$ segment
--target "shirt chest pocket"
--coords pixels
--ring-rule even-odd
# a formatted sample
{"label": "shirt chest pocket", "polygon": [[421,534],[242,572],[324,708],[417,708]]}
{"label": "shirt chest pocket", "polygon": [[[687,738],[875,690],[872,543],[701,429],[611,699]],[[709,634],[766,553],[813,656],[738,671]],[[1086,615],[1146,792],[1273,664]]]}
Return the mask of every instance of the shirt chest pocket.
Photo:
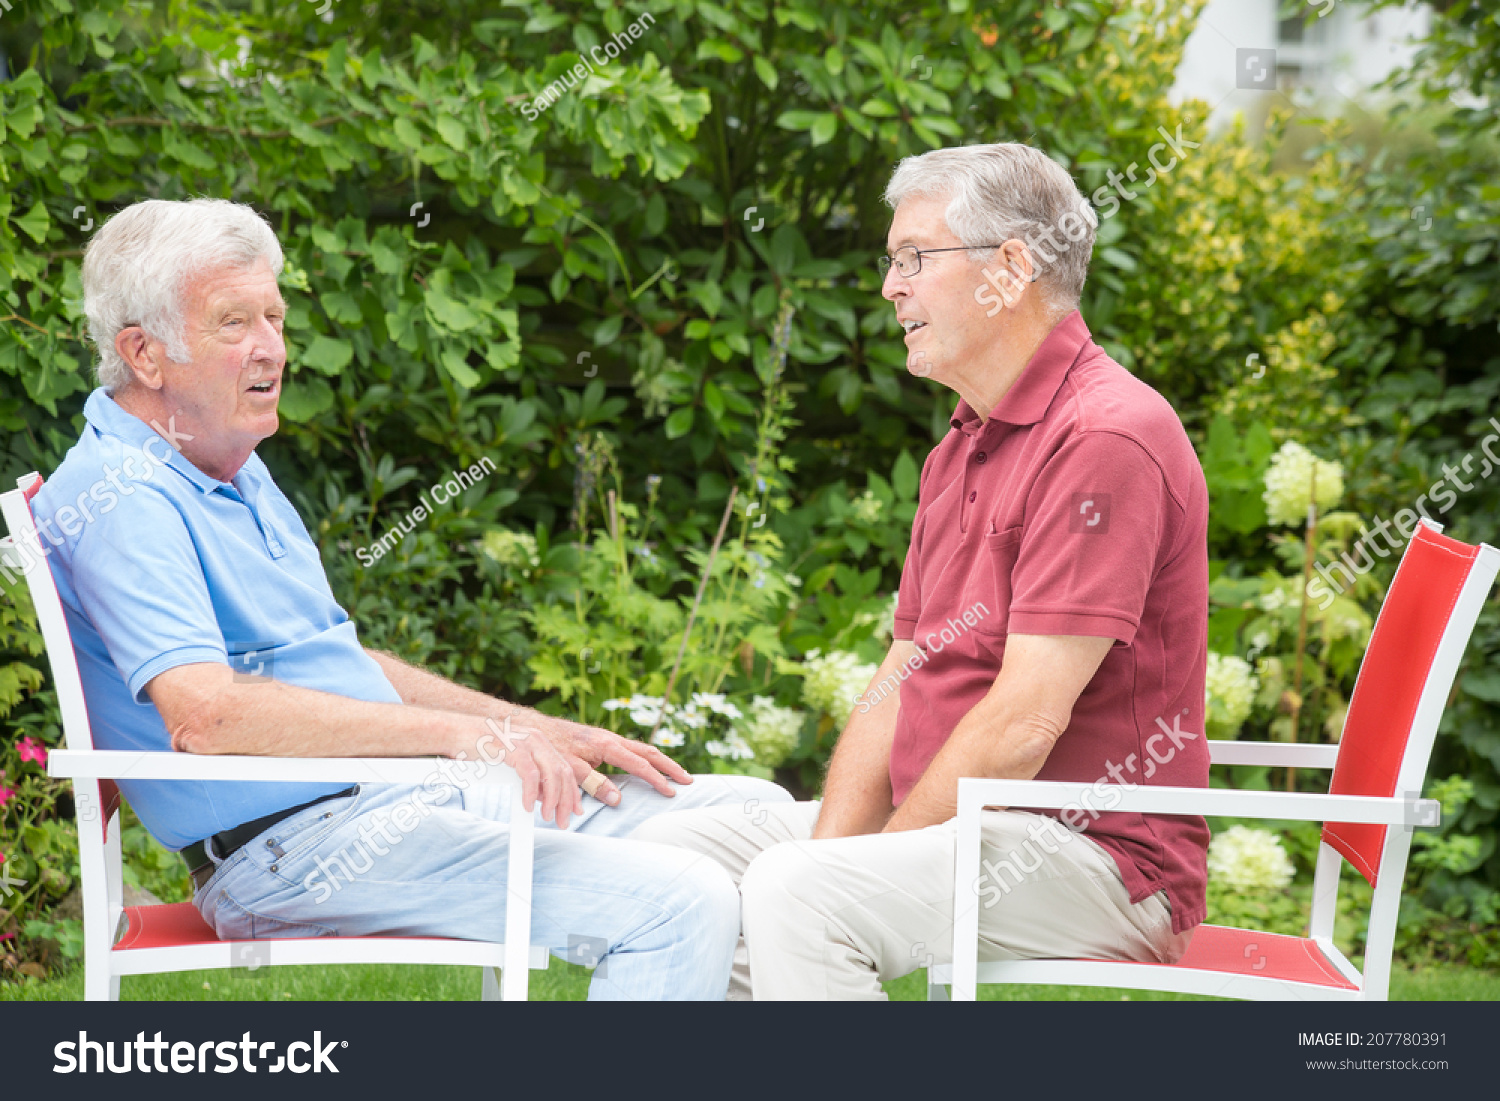
{"label": "shirt chest pocket", "polygon": [[1000,532],[982,534],[976,558],[969,574],[967,589],[962,606],[962,617],[968,622],[977,619],[973,626],[975,633],[990,637],[1003,637],[1006,633],[1012,594],[1012,574],[1018,555],[1022,532],[1019,526]]}

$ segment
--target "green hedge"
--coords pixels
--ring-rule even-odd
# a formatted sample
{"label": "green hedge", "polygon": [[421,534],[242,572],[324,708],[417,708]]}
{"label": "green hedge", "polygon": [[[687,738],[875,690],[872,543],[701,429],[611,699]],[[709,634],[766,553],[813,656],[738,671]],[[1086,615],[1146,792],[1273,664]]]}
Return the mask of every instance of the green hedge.
{"label": "green hedge", "polygon": [[[696,625],[675,688],[810,707],[799,739],[775,775],[803,791],[815,789],[838,725],[802,694],[809,651],[876,661],[915,506],[915,470],[945,428],[953,393],[910,375],[873,263],[889,221],[879,196],[896,160],[944,144],[1025,139],[1060,159],[1092,195],[1171,135],[1182,155],[1105,216],[1082,309],[1098,340],[1172,400],[1200,447],[1214,499],[1214,649],[1261,661],[1261,685],[1241,737],[1285,734],[1296,626],[1283,599],[1301,582],[1302,533],[1270,525],[1259,497],[1270,454],[1291,439],[1344,466],[1346,494],[1318,547],[1325,558],[1357,535],[1356,517],[1392,516],[1478,440],[1500,373],[1472,327],[1493,322],[1494,143],[1435,143],[1424,163],[1350,155],[1350,139],[1330,127],[1294,172],[1272,167],[1287,119],[1262,140],[1205,134],[1206,105],[1165,98],[1198,6],[1160,14],[1150,2],[856,3],[408,4],[370,12],[261,1],[200,10],[108,0],[28,0],[0,25],[13,76],[0,94],[0,476],[54,468],[77,435],[90,378],[78,273],[87,224],[143,197],[226,196],[254,204],[274,222],[287,253],[289,375],[281,431],[260,450],[320,541],[331,581],[367,641],[491,691],[641,734],[606,698],[664,691],[690,613]],[[1486,610],[1432,770],[1472,783],[1434,855],[1413,865],[1414,933],[1437,931],[1448,953],[1494,963],[1495,944],[1470,928],[1493,920],[1500,870],[1496,853],[1500,615]],[[38,845],[66,847],[68,800],[13,748],[23,734],[56,745],[59,728],[22,603],[0,605],[0,768],[34,786],[4,808],[0,851],[35,859],[21,821],[58,822]],[[1388,563],[1312,629],[1298,723],[1303,740],[1336,733],[1363,641],[1347,624],[1378,609]],[[378,560],[370,548],[434,482],[484,459],[495,471]],[[1492,72],[1493,42],[1442,32],[1424,70]],[[1485,482],[1448,518],[1460,538],[1489,538],[1500,492]],[[64,859],[61,883],[33,883],[0,928],[16,932],[68,886]],[[745,767],[709,754],[702,736],[682,748],[697,767]],[[1445,125],[1494,136],[1494,116],[1449,118]],[[1402,215],[1431,194],[1437,233]],[[623,47],[601,65],[592,51],[613,39]],[[1239,772],[1235,783],[1265,785],[1282,778]],[[732,492],[724,539],[706,567]]]}

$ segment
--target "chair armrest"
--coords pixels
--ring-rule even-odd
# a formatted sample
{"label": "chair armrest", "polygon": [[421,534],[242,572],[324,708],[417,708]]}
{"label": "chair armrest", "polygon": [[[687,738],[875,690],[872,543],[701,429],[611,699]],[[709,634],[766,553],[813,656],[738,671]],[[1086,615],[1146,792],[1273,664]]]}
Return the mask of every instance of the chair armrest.
{"label": "chair armrest", "polygon": [[468,782],[520,784],[514,769],[499,764],[428,757],[390,758],[303,758],[227,755],[205,755],[168,751],[164,752],[96,750],[84,751],[57,749],[48,753],[47,773],[55,778],[92,779],[377,783],[422,784],[432,779],[433,784],[448,783],[447,776],[456,774]]}
{"label": "chair armrest", "polygon": [[1242,765],[1288,767],[1331,770],[1335,765],[1339,746],[1333,745],[1254,741],[1207,740],[1212,765]]}
{"label": "chair armrest", "polygon": [[1126,812],[1405,825],[1435,826],[1440,820],[1440,803],[1431,799],[1295,793],[1195,787],[1101,785],[1083,783],[971,778],[961,778],[958,783],[958,811],[961,822],[967,809],[989,805],[1046,808],[1076,807],[1085,818],[1090,807],[1102,813]]}

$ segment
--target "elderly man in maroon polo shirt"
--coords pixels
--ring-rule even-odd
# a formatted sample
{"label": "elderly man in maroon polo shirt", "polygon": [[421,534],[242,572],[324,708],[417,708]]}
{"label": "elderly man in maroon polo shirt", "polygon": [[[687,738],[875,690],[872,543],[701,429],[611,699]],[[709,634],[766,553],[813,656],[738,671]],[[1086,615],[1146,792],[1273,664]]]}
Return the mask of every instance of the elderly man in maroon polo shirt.
{"label": "elderly man in maroon polo shirt", "polygon": [[1175,962],[1204,916],[1208,831],[1202,818],[1111,813],[1111,784],[1208,785],[1204,729],[1207,603],[1207,490],[1193,449],[1172,406],[1095,344],[1077,309],[1098,221],[1065,169],[1028,145],[996,144],[938,150],[900,162],[885,194],[893,209],[883,290],[904,329],[909,370],[958,392],[950,430],[926,460],[889,653],[837,742],[820,803],[693,811],[659,817],[633,836],[698,849],[741,881],[744,941],[730,995],[772,998],[883,998],[880,982],[950,958],[957,779],[963,776],[1093,782],[1098,798],[1060,811],[991,808],[982,815],[982,866],[971,871],[980,910],[980,959],[1079,957]]}

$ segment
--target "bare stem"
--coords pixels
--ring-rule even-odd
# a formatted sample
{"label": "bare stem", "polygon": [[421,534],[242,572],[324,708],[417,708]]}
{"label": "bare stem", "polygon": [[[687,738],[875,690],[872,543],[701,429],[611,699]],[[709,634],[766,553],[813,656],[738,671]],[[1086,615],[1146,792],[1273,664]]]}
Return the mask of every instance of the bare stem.
{"label": "bare stem", "polygon": [[664,691],[657,718],[646,740],[651,741],[664,718],[688,643],[698,609],[704,595],[718,551],[724,536],[738,492],[738,487],[733,485],[716,535],[686,624],[682,641],[675,662]]}
{"label": "bare stem", "polygon": [[[1302,698],[1303,668],[1305,653],[1307,622],[1307,591],[1309,586],[1315,547],[1317,516],[1316,494],[1317,478],[1317,464],[1315,459],[1311,465],[1310,495],[1305,543],[1305,555],[1300,602],[1298,635],[1295,658],[1293,696],[1291,703],[1291,742],[1297,743]],[[1296,771],[1295,767],[1288,767],[1286,783],[1288,791],[1295,791]]]}

